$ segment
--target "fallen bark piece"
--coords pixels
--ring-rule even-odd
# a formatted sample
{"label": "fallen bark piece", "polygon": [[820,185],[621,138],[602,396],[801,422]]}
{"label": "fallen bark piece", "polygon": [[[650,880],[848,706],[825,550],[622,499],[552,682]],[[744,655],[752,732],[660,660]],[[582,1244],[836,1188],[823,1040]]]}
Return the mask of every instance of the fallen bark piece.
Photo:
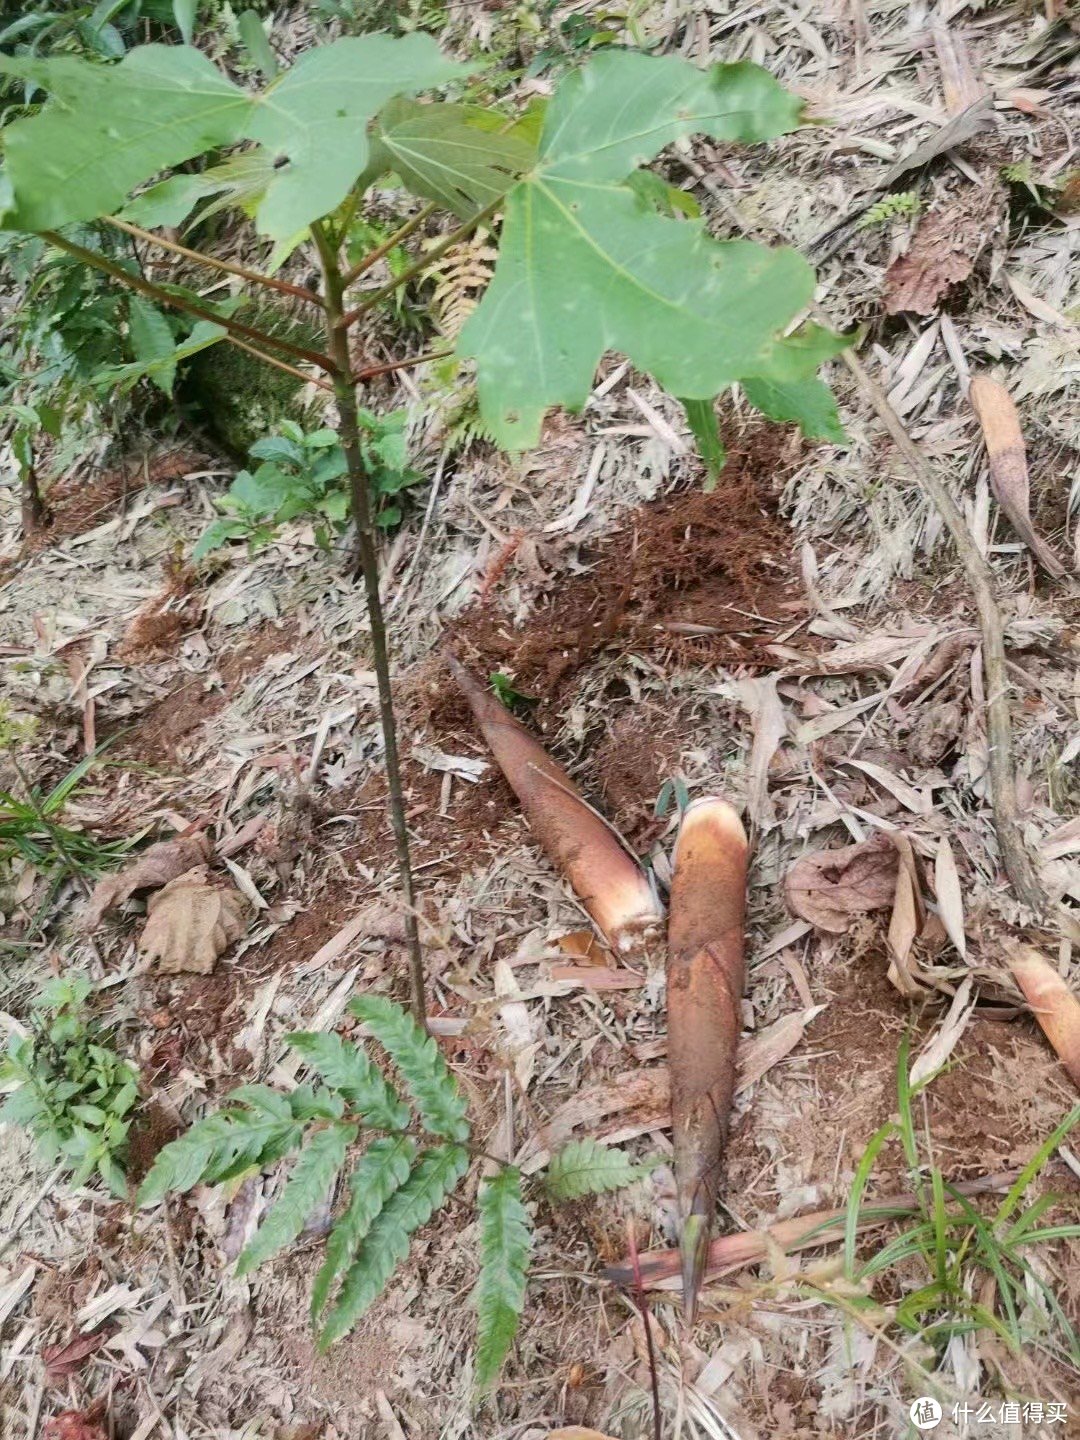
{"label": "fallen bark piece", "polygon": [[716,1202],[722,1154],[733,1093],[744,980],[744,931],[748,842],[739,816],[729,804],[714,797],[693,802],[683,816],[675,851],[669,915],[667,976],[668,1058],[671,1080],[674,1157],[686,1312],[692,1321],[705,1264]]}
{"label": "fallen bark piece", "polygon": [[207,867],[200,866],[172,881],[150,900],[146,924],[139,942],[139,950],[148,960],[157,960],[160,973],[211,973],[218,957],[245,931],[245,902],[238,890],[210,883]]}
{"label": "fallen bark piece", "polygon": [[[777,1247],[785,1253],[837,1243],[844,1238],[847,1207],[805,1213],[763,1229],[740,1232],[716,1238],[709,1244],[704,1276],[710,1280],[769,1259]],[[642,1286],[655,1289],[677,1289],[681,1282],[681,1254],[679,1250],[663,1249],[641,1254],[638,1260]],[[867,1201],[861,1204],[857,1229],[860,1234],[917,1211],[922,1201],[914,1194],[906,1193]],[[1016,1172],[1004,1172],[959,1182],[950,1187],[965,1197],[1007,1189],[1016,1177]],[[635,1283],[634,1265],[627,1260],[602,1270],[603,1278],[622,1287]]]}
{"label": "fallen bark piece", "polygon": [[933,314],[948,291],[968,278],[996,223],[995,211],[1000,209],[1000,196],[992,187],[984,192],[968,190],[954,201],[928,213],[920,223],[907,251],[890,265],[885,276],[885,314],[894,315],[907,311],[923,315]]}
{"label": "fallen bark piece", "polygon": [[899,860],[897,848],[887,834],[879,833],[859,844],[804,856],[789,868],[784,883],[785,899],[792,913],[831,934],[846,934],[857,916],[892,905],[895,898]]}
{"label": "fallen bark piece", "polygon": [[1030,513],[1030,487],[1025,445],[1015,404],[1005,387],[988,376],[976,376],[970,381],[969,400],[979,420],[986,446],[991,483],[994,495],[1016,532],[1031,551],[1039,565],[1054,579],[1062,579],[1067,573],[1066,568],[1045,540],[1035,532]]}
{"label": "fallen bark piece", "polygon": [[624,953],[643,947],[659,924],[663,912],[646,875],[613,832],[583,798],[567,773],[553,760],[527,729],[454,658],[447,656],[447,664],[467,700],[496,761],[520,801],[531,826],[545,852],[568,881],[612,949]]}
{"label": "fallen bark piece", "polygon": [[1010,969],[1032,1010],[1037,1021],[1075,1084],[1080,1088],[1080,1002],[1054,967],[1034,947],[1020,946],[1009,958]]}
{"label": "fallen bark piece", "polygon": [[95,886],[84,911],[82,922],[84,930],[93,931],[99,926],[105,914],[131,897],[136,891],[162,887],[194,867],[205,864],[211,853],[211,841],[205,833],[160,842],[152,845],[119,873],[103,877]]}

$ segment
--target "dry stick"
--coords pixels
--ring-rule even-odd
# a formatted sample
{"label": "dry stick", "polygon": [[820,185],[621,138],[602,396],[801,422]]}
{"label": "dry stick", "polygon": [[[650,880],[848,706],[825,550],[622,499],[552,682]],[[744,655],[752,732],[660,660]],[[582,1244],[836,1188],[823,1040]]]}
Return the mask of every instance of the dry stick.
{"label": "dry stick", "polygon": [[966,573],[979,616],[986,684],[986,712],[989,747],[988,765],[994,822],[1005,870],[1020,901],[1041,916],[1048,902],[1021,837],[1012,753],[1012,733],[1002,621],[995,594],[993,572],[978,548],[956,503],[936,473],[917,448],[883,391],[850,349],[844,351],[842,357],[950,533]]}
{"label": "dry stick", "polygon": [[641,1316],[645,1337],[650,1375],[654,1440],[662,1440],[658,1372],[648,1305],[643,1288],[636,1238],[634,1218],[630,1216],[627,1221],[627,1236],[634,1281],[634,1300]]}
{"label": "dry stick", "polygon": [[131,236],[185,258],[196,264],[237,276],[250,282],[323,308],[323,301],[316,293],[306,288],[249,269],[236,263],[223,260],[189,248],[117,217],[105,217],[107,223]]}
{"label": "dry stick", "polygon": [[41,238],[84,263],[109,275],[135,291],[171,308],[175,308],[224,328],[230,335],[273,348],[314,365],[332,375],[335,369],[334,361],[327,355],[291,343],[216,313],[184,297],[175,295],[133,274],[105,256],[69,240],[54,231],[41,231]]}
{"label": "dry stick", "polygon": [[404,223],[383,242],[365,255],[350,269],[343,275],[343,285],[347,288],[377,263],[381,259],[418,229],[423,223],[437,212],[440,206],[435,202],[429,202],[409,220]]}
{"label": "dry stick", "polygon": [[352,514],[357,534],[357,547],[365,586],[385,752],[385,763],[399,874],[404,897],[404,921],[410,961],[411,1005],[416,1022],[427,1029],[424,967],[417,920],[415,894],[399,758],[384,615],[380,595],[376,527],[360,444],[357,399],[351,369],[347,330],[342,323],[344,283],[335,250],[319,223],[311,227],[324,274],[327,335],[334,364],[333,385],[339,413],[339,432],[347,463]]}

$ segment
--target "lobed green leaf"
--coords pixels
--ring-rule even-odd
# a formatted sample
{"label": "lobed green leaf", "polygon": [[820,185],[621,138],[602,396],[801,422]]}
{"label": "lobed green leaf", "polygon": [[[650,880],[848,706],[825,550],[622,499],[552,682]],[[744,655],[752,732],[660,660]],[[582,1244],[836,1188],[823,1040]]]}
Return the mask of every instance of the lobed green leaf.
{"label": "lobed green leaf", "polygon": [[496,1379],[516,1333],[524,1304],[532,1239],[529,1217],[521,1198],[521,1174],[516,1168],[507,1166],[495,1176],[485,1181],[478,1195],[480,1218],[480,1273],[474,1296],[478,1317],[476,1361],[476,1382],[484,1390]]}
{"label": "lobed green leaf", "polygon": [[238,1259],[236,1271],[238,1277],[247,1274],[293,1241],[301,1232],[307,1219],[324,1198],[345,1159],[348,1145],[356,1139],[357,1129],[355,1125],[338,1122],[314,1133],[301,1151],[279,1197],[270,1208],[257,1231]]}
{"label": "lobed green leaf", "polygon": [[351,1193],[350,1203],[329,1233],[324,1262],[315,1279],[311,1297],[312,1321],[317,1321],[327,1303],[334,1281],[351,1265],[360,1246],[386,1202],[406,1181],[416,1156],[416,1146],[410,1138],[402,1136],[377,1139],[367,1150],[354,1169],[349,1182]]}
{"label": "lobed green leaf", "polygon": [[411,1236],[446,1200],[468,1168],[469,1153],[459,1145],[445,1144],[424,1152],[408,1179],[390,1198],[373,1222],[358,1256],[346,1273],[336,1300],[319,1339],[319,1349],[324,1351],[352,1328],[381,1293],[399,1263],[407,1257]]}
{"label": "lobed green leaf", "polygon": [[467,1104],[445,1062],[433,1037],[424,1033],[407,1010],[386,997],[373,995],[355,997],[349,1004],[350,1011],[364,1021],[398,1067],[415,1101],[425,1128],[431,1132],[455,1140],[465,1140],[471,1130],[466,1116]]}

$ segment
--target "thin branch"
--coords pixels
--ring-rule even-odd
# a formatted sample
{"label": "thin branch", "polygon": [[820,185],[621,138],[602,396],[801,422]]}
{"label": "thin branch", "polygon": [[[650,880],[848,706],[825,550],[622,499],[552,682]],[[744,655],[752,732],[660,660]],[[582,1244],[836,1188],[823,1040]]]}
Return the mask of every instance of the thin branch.
{"label": "thin branch", "polygon": [[433,215],[439,208],[435,202],[429,202],[378,246],[366,254],[350,269],[343,275],[343,285],[347,288],[371,268],[394,248],[405,240]]}
{"label": "thin branch", "polygon": [[429,352],[407,359],[364,367],[352,374],[351,380],[354,385],[382,375],[409,368],[450,356],[455,352],[451,349]]}
{"label": "thin branch", "polygon": [[334,388],[339,416],[339,435],[346,458],[352,514],[367,603],[372,640],[372,660],[376,675],[391,820],[395,841],[398,872],[404,898],[404,919],[410,970],[411,1009],[418,1024],[427,1030],[424,962],[417,919],[416,898],[398,746],[385,621],[380,592],[377,535],[367,472],[360,445],[358,412],[355,386],[350,376],[349,340],[341,321],[344,287],[336,249],[320,224],[314,224],[311,230],[323,269],[326,304],[326,328],[334,364]]}
{"label": "thin branch", "polygon": [[190,248],[116,217],[105,217],[107,223],[133,237],[183,257],[197,264],[237,276],[247,281],[305,301],[323,309],[323,299],[312,290],[249,269],[238,264],[220,259]]}
{"label": "thin branch", "polygon": [[331,375],[335,374],[335,362],[327,355],[298,346],[216,313],[184,297],[173,294],[131,273],[102,254],[72,242],[54,231],[41,231],[41,238],[84,263],[107,274],[135,291],[170,307],[175,308],[224,328],[231,334],[258,344],[266,345],[314,365]]}
{"label": "thin branch", "polygon": [[295,377],[306,384],[310,383],[323,390],[333,394],[334,387],[331,382],[270,355],[245,341],[231,334],[226,334],[225,338],[226,342],[251,355],[266,364]]}
{"label": "thin branch", "polygon": [[384,286],[372,292],[358,305],[341,317],[338,323],[342,328],[348,328],[360,317],[414,278],[428,269],[436,261],[467,237],[497,210],[502,202],[500,197],[447,235],[443,240]]}
{"label": "thin branch", "polygon": [[844,361],[945,524],[965,570],[979,616],[986,690],[985,706],[988,735],[988,767],[994,824],[1006,873],[1020,901],[1041,916],[1046,910],[1047,900],[1022,837],[1012,757],[1012,730],[1002,620],[995,593],[993,572],[977,546],[958,506],[934,470],[917,448],[883,391],[850,349],[843,352]]}

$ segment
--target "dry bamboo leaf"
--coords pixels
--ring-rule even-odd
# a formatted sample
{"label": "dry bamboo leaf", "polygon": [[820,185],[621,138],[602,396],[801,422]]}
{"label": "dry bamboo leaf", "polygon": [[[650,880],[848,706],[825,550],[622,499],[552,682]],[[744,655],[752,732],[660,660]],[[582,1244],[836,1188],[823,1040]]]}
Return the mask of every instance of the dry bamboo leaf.
{"label": "dry bamboo leaf", "polygon": [[1075,1084],[1080,1088],[1080,1002],[1057,971],[1038,951],[1028,946],[1020,946],[1009,958],[1010,968],[1038,1022]]}
{"label": "dry bamboo leaf", "polygon": [[904,996],[913,997],[923,994],[923,990],[911,961],[911,949],[925,922],[925,914],[918,871],[913,849],[906,836],[895,832],[893,838],[899,858],[893,909],[887,939],[887,947],[890,961],[888,975],[890,981]]}
{"label": "dry bamboo leaf", "polygon": [[217,959],[245,930],[245,902],[237,889],[211,884],[206,866],[200,866],[170,882],[149,903],[147,920],[139,942],[139,950],[147,959],[157,960],[160,973],[188,972],[206,974],[212,971]]}
{"label": "dry bamboo leaf", "polygon": [[131,897],[136,891],[161,887],[195,867],[206,863],[211,854],[211,843],[207,834],[196,834],[154,844],[118,873],[104,877],[98,882],[87,903],[82,920],[83,928],[91,932],[99,926],[105,914]]}
{"label": "dry bamboo leaf", "polygon": [[975,1007],[975,1002],[971,997],[973,983],[969,975],[962,982],[939,1029],[915,1059],[910,1072],[909,1084],[914,1087],[929,1079],[939,1071],[948,1059],[967,1026]]}
{"label": "dry bamboo leaf", "polygon": [[1061,579],[1068,572],[1047,543],[1035,532],[1030,513],[1030,487],[1025,445],[1017,410],[1010,395],[1001,384],[987,376],[977,376],[970,381],[969,398],[979,420],[986,446],[992,488],[996,499],[1015,530],[1045,571],[1054,579]]}
{"label": "dry bamboo leaf", "polygon": [[846,934],[856,916],[892,905],[895,896],[898,865],[898,851],[888,835],[879,832],[861,844],[804,856],[792,865],[785,878],[785,898],[791,912],[830,934]]}
{"label": "dry bamboo leaf", "polygon": [[933,314],[940,301],[952,287],[967,279],[995,224],[993,213],[997,206],[997,191],[990,189],[986,191],[968,190],[955,200],[928,214],[919,225],[908,251],[889,266],[885,278],[885,312],[890,315],[908,312],[925,315]]}
{"label": "dry bamboo leaf", "polygon": [[963,904],[961,886],[952,850],[947,837],[943,836],[939,844],[935,862],[935,892],[940,915],[947,934],[961,957],[965,959],[967,954]]}
{"label": "dry bamboo leaf", "polygon": [[547,1440],[614,1440],[614,1437],[587,1427],[573,1426],[561,1428],[548,1432]]}
{"label": "dry bamboo leaf", "polygon": [[740,1045],[738,1053],[735,1093],[740,1093],[761,1079],[767,1072],[795,1049],[802,1039],[807,1025],[827,1007],[816,1004],[804,1010],[784,1016]]}
{"label": "dry bamboo leaf", "polygon": [[766,828],[775,823],[775,811],[768,793],[769,768],[780,743],[787,735],[787,721],[777,691],[777,678],[773,675],[763,678],[745,678],[736,683],[735,694],[751,719],[753,740],[748,769],[747,792],[747,806],[753,828]]}

